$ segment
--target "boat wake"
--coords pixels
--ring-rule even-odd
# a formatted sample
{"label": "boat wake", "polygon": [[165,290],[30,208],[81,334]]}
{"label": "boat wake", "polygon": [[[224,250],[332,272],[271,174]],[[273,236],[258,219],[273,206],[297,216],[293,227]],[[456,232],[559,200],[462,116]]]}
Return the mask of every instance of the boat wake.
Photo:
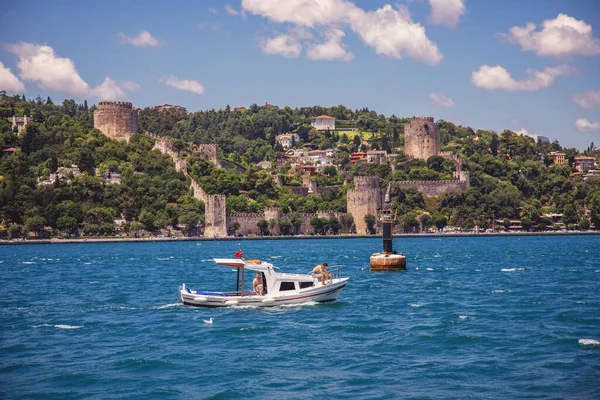
{"label": "boat wake", "polygon": [[181,307],[184,305],[181,303],[170,303],[172,304],[168,304],[159,306],[152,307],[152,309],[163,309],[177,307]]}
{"label": "boat wake", "polygon": [[592,339],[587,339],[583,338],[585,339],[580,339],[578,340],[578,344],[586,346],[600,346],[600,341]]}
{"label": "boat wake", "polygon": [[79,329],[83,327],[84,326],[80,326],[61,324],[41,324],[43,325],[39,325],[33,326],[33,328],[50,327],[56,328],[59,329]]}
{"label": "boat wake", "polygon": [[522,271],[526,269],[524,268],[520,267],[522,268],[502,268],[501,271],[504,272],[505,272]]}

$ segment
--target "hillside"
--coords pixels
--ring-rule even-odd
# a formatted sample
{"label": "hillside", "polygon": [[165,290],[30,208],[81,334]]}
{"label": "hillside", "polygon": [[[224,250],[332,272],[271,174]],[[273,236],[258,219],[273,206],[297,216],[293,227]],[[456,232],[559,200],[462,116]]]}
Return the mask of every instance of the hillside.
{"label": "hillside", "polygon": [[[212,110],[189,113],[173,110],[144,109],[139,112],[140,131],[170,138],[175,146],[192,149],[196,144],[217,143],[223,160],[243,168],[243,172],[218,167],[195,155],[188,157],[188,172],[208,194],[226,194],[227,213],[262,212],[268,207],[278,207],[287,215],[325,211],[346,212],[346,193],[354,176],[378,175],[384,188],[389,181],[453,179],[454,161],[437,156],[424,160],[410,159],[403,153],[404,127],[409,118],[386,117],[368,109],[352,110],[345,107],[308,107],[296,109],[254,105],[242,110]],[[29,233],[104,235],[184,229],[192,231],[201,227],[204,220],[204,205],[191,195],[187,178],[176,171],[170,158],[152,150],[155,141],[145,135],[135,135],[128,143],[111,140],[93,128],[93,109],[70,100],[55,106],[50,99],[27,100],[19,96],[0,98],[0,142],[4,154],[0,160],[0,209],[2,220],[0,235],[16,237]],[[564,149],[557,143],[538,142],[506,130],[499,134],[439,121],[442,151],[451,151],[462,159],[462,168],[470,173],[470,188],[434,197],[426,197],[413,188],[395,187],[392,193],[405,231],[429,226],[490,227],[493,221],[520,220],[524,228],[544,229],[558,223],[573,228],[578,224],[585,229],[590,220],[600,227],[600,178],[584,178],[574,174],[573,161],[580,153],[574,149]],[[255,165],[262,161],[273,161],[284,150],[275,140],[281,133],[296,133],[299,138],[295,149],[335,149],[332,165],[313,177],[319,187],[331,187],[322,193],[299,194],[294,189],[302,184],[302,172],[285,163],[281,168],[263,169]],[[364,147],[364,139],[373,148],[397,155],[392,163],[351,162],[351,155]],[[317,131],[310,126],[311,117],[323,114],[336,116],[341,131]],[[31,116],[33,120],[19,136],[14,133],[8,118],[13,116]],[[555,166],[550,155],[553,150],[565,152],[568,163]],[[334,221],[321,221],[320,232],[337,231]],[[592,144],[584,153],[598,159],[599,153]],[[282,233],[295,233],[290,227]],[[282,182],[276,185],[275,174]]]}

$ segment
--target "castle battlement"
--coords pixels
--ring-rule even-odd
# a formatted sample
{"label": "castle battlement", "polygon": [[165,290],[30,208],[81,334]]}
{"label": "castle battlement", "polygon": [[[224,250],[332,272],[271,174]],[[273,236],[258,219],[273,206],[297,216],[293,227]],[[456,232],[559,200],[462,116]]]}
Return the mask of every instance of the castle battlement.
{"label": "castle battlement", "polygon": [[138,116],[131,102],[118,101],[118,102],[107,101],[98,102],[98,106],[94,112],[94,128],[99,130],[108,137],[120,140],[128,140],[133,135],[138,133]]}
{"label": "castle battlement", "polygon": [[379,189],[380,185],[380,176],[354,176],[354,185],[355,189]]}
{"label": "castle battlement", "polygon": [[414,116],[410,119],[416,121],[422,121],[429,122],[433,123],[434,122],[434,118],[432,117],[418,117]]}
{"label": "castle battlement", "polygon": [[458,184],[466,184],[467,182],[463,180],[425,180],[427,181],[419,180],[411,180],[409,181],[394,181],[394,185],[401,186],[417,186],[415,185],[424,186],[454,186]]}

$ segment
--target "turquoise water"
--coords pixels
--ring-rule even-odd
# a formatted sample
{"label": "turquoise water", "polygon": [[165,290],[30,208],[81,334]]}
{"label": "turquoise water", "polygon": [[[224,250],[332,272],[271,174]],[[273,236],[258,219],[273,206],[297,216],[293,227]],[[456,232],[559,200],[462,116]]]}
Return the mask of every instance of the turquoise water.
{"label": "turquoise water", "polygon": [[[243,241],[245,257],[269,260],[287,272],[307,272],[316,264],[326,261],[331,265],[341,265],[351,280],[336,303],[262,309],[208,309],[183,307],[177,303],[177,287],[184,282],[197,289],[234,289],[235,272],[213,264],[210,257],[229,257],[238,249],[234,242],[189,242],[0,246],[0,279],[3,289],[0,298],[0,398],[99,398],[211,398],[218,399],[263,398],[476,399],[527,398],[599,399],[600,393],[600,236],[419,238],[394,240],[394,248],[407,254],[408,272],[372,273],[368,271],[369,254],[381,250],[381,239]],[[212,316],[213,326],[203,323]]]}

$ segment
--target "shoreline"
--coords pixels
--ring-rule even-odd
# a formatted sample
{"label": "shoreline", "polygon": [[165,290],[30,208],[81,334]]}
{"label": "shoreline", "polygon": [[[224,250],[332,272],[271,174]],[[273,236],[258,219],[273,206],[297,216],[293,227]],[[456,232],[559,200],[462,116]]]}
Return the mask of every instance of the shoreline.
{"label": "shoreline", "polygon": [[[152,242],[215,241],[279,240],[304,240],[308,239],[325,240],[331,239],[335,240],[346,239],[363,239],[368,238],[381,239],[383,235],[343,235],[327,236],[298,235],[294,236],[286,236],[236,237],[210,238],[201,237],[169,238],[150,237],[146,238],[83,238],[61,239],[33,239],[11,240],[0,240],[0,246],[9,245],[43,244],[106,243]],[[476,233],[472,232],[462,233],[450,232],[452,233],[423,233],[401,234],[393,235],[393,238],[434,238],[479,237],[512,236],[581,236],[600,235],[600,231],[579,231],[571,232],[561,231],[559,232],[498,232]]]}

